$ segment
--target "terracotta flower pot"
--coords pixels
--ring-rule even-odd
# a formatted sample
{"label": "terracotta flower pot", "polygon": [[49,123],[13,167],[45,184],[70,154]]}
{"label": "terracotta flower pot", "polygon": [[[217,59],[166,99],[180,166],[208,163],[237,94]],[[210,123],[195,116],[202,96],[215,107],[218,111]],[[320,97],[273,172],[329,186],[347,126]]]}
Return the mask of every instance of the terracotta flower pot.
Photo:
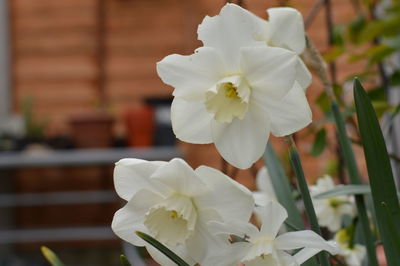
{"label": "terracotta flower pot", "polygon": [[104,148],[111,147],[113,142],[113,124],[114,120],[112,116],[105,112],[99,111],[93,111],[74,116],[70,119],[71,133],[71,137],[74,147],[79,148]]}
{"label": "terracotta flower pot", "polygon": [[127,137],[129,146],[134,147],[146,146],[150,146],[154,145],[154,133],[155,127],[154,110],[152,106],[146,105],[136,107],[132,108],[125,111],[124,116],[125,125],[127,130]]}

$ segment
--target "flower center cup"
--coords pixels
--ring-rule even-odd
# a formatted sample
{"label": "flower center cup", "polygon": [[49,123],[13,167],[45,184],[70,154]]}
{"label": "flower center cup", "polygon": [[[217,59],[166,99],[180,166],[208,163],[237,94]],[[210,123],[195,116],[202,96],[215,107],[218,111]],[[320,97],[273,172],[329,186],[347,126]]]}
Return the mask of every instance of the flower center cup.
{"label": "flower center cup", "polygon": [[249,251],[246,255],[242,262],[247,266],[270,265],[277,265],[276,260],[273,255],[274,251],[273,243],[273,239],[265,237],[259,237],[255,239],[249,239],[249,241],[253,244]]}
{"label": "flower center cup", "polygon": [[214,118],[219,122],[224,123],[228,123],[232,122],[233,118],[243,119],[246,113],[248,108],[248,104],[251,92],[249,87],[243,78],[239,75],[235,75],[233,76],[229,76],[219,81],[216,85],[209,89],[206,93],[206,98],[205,105],[208,112],[214,114]]}
{"label": "flower center cup", "polygon": [[197,218],[197,213],[190,198],[182,195],[173,195],[161,203],[154,206],[146,213],[144,224],[154,237],[163,243],[171,245],[183,244],[190,236],[194,231]]}
{"label": "flower center cup", "polygon": [[344,204],[348,204],[348,202],[344,200],[336,198],[332,198],[328,200],[329,204],[333,209],[337,209],[338,208],[342,205]]}

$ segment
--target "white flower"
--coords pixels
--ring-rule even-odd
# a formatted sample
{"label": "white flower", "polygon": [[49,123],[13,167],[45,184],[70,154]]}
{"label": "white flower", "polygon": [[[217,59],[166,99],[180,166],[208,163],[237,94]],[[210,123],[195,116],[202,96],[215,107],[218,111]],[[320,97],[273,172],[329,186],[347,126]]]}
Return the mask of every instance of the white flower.
{"label": "white flower", "polygon": [[[342,216],[346,214],[351,216],[355,216],[355,210],[351,196],[339,196],[323,199],[317,199],[313,198],[313,202],[318,220],[321,226],[326,226],[330,231],[334,232],[338,231],[341,227],[342,220]],[[324,192],[334,189],[336,187],[332,179],[329,175],[325,175],[317,180],[317,184],[313,186],[310,186],[310,192],[312,197]]]}
{"label": "white flower", "polygon": [[[252,39],[251,35],[258,27],[253,21],[246,18],[242,12],[234,12],[227,18],[222,16],[223,10],[231,10],[235,11],[237,6],[229,4],[224,7],[220,15],[211,19],[217,18],[219,23],[209,23],[206,28],[204,20],[199,29],[199,38],[204,42],[206,47],[199,48],[192,56],[170,55],[157,64],[157,71],[162,80],[175,88],[173,93],[175,97],[172,104],[171,115],[172,124],[175,135],[180,139],[187,142],[200,144],[215,143],[216,147],[223,158],[231,164],[242,169],[248,168],[263,155],[270,132],[276,136],[288,135],[303,128],[311,122],[311,113],[302,86],[296,80],[297,76],[298,61],[296,53],[287,49],[267,46],[265,42]],[[235,20],[235,24],[230,23]]]}
{"label": "white flower", "polygon": [[[272,201],[263,207],[257,207],[256,210],[262,219],[262,225],[260,230],[251,224],[233,221],[226,223],[214,222],[210,222],[210,226],[216,234],[232,234],[243,238],[248,242],[238,242],[231,244],[232,250],[230,256],[226,255],[226,247],[223,248],[222,257],[218,257],[218,253],[214,255],[218,258],[213,258],[213,261],[220,261],[220,263],[214,265],[234,265],[233,262],[245,264],[247,266],[261,266],[265,265],[288,266],[293,266],[301,264],[322,250],[326,250],[332,254],[336,254],[338,250],[335,244],[326,241],[313,231],[307,230],[293,232],[289,232],[278,235],[279,230],[283,224],[287,217],[287,212],[277,201]],[[289,250],[302,249],[294,255],[290,255]],[[235,227],[235,231],[230,230]],[[237,251],[241,248],[241,252]]]}
{"label": "white flower", "polygon": [[366,255],[366,250],[365,246],[358,244],[353,244],[353,246],[350,246],[350,236],[347,229],[340,229],[335,235],[335,240],[338,244],[340,249],[338,254],[344,257],[345,260],[348,265],[349,266],[361,266],[364,259]]}
{"label": "white flower", "polygon": [[266,167],[264,165],[258,172],[257,171],[256,182],[257,191],[253,192],[253,196],[255,200],[256,205],[263,206],[265,206],[268,202],[277,200],[276,197],[273,185],[272,185],[270,176]]}
{"label": "white flower", "polygon": [[251,214],[254,204],[251,192],[238,183],[233,181],[227,176],[212,168],[201,166],[194,170],[181,159],[174,159],[169,162],[150,162],[137,159],[123,159],[116,164],[114,175],[115,188],[119,196],[128,201],[126,205],[116,212],[112,224],[113,231],[124,240],[138,246],[146,246],[150,254],[163,265],[174,265],[169,259],[149,246],[140,238],[136,236],[135,231],[141,231],[152,236],[170,248],[189,263],[200,263],[207,255],[208,249],[213,248],[220,240],[212,236],[207,229],[206,223],[213,220],[221,221],[230,220],[236,220],[247,221]]}
{"label": "white flower", "polygon": [[[221,51],[228,58],[241,47],[260,45],[260,42],[272,47],[278,47],[290,50],[296,53],[296,81],[304,90],[310,85],[312,77],[310,73],[300,57],[306,47],[304,25],[302,15],[296,9],[285,7],[271,8],[267,10],[269,17],[268,21],[264,20],[235,4],[227,4],[221,10],[219,16],[209,17],[207,16],[200,25],[198,29],[199,40],[203,42],[205,46],[213,47]],[[236,41],[228,44],[224,41],[227,39]]]}

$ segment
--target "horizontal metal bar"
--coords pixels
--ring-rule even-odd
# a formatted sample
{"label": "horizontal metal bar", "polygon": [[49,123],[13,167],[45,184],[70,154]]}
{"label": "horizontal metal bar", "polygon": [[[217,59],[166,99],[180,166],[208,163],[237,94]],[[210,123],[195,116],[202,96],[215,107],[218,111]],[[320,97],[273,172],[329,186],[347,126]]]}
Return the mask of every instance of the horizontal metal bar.
{"label": "horizontal metal bar", "polygon": [[110,240],[117,239],[116,235],[112,231],[110,226],[106,226],[102,227],[74,227],[62,228],[40,229],[24,229],[4,230],[0,230],[0,244],[14,244],[21,243],[44,242],[76,241],[87,240]]}
{"label": "horizontal metal bar", "polygon": [[0,208],[32,206],[60,205],[90,204],[99,203],[109,203],[117,201],[118,197],[116,195],[115,191],[107,190],[101,190],[99,191],[79,191],[57,192],[37,193],[7,194],[0,194]]}
{"label": "horizontal metal bar", "polygon": [[169,160],[176,157],[181,157],[182,154],[177,147],[169,146],[161,147],[137,148],[122,148],[100,149],[88,149],[66,150],[54,150],[35,152],[8,152],[0,153],[0,169],[8,169],[28,167],[68,166],[99,165],[112,164],[123,158],[136,158],[148,160]]}

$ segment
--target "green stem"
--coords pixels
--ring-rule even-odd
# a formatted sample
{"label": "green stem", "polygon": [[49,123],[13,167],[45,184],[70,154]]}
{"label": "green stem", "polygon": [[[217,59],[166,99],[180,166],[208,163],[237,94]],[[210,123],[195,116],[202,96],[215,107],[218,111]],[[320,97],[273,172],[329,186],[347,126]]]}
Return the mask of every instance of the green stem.
{"label": "green stem", "polygon": [[[311,63],[314,67],[318,76],[322,82],[325,91],[331,104],[331,107],[337,128],[340,146],[343,152],[343,156],[347,169],[352,184],[362,184],[355,159],[354,153],[351,147],[351,144],[346,132],[344,121],[339,109],[336,98],[326,72],[324,61],[316,48],[311,41],[307,37],[307,47],[312,61]],[[364,239],[364,243],[366,247],[370,266],[377,266],[379,265],[377,260],[372,233],[371,231],[365,203],[363,195],[355,195],[356,205]]]}
{"label": "green stem", "polygon": [[[312,230],[321,236],[321,231],[318,222],[307,184],[299,155],[292,136],[287,136],[285,138],[289,145],[289,150],[291,162],[296,176],[299,189],[301,193],[305,208]],[[328,266],[330,265],[327,254],[326,252],[322,252],[317,255],[322,266]]]}

